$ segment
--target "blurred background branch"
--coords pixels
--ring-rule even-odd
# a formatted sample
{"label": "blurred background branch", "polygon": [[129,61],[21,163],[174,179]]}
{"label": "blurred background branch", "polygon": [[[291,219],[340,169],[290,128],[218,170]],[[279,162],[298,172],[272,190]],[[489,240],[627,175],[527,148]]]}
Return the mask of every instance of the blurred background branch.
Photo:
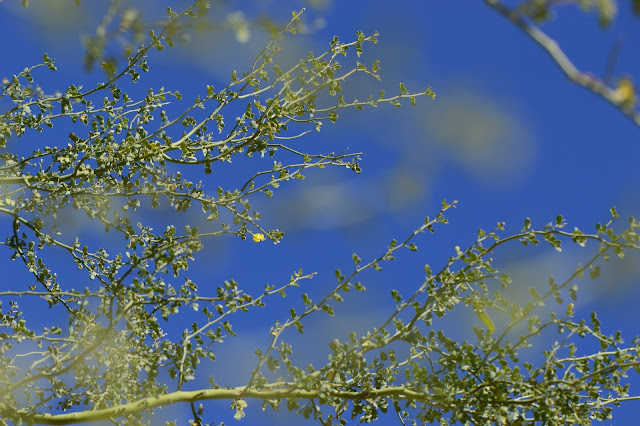
{"label": "blurred background branch", "polygon": [[[510,9],[498,0],[485,0],[486,4],[506,18],[544,49],[570,80],[598,95],[619,109],[637,125],[640,126],[640,114],[635,110],[636,96],[634,87],[630,78],[625,76],[619,79],[616,87],[610,87],[609,82],[613,72],[611,66],[612,58],[608,61],[608,67],[602,80],[592,73],[584,72],[577,68],[568,56],[560,47],[558,42],[549,36],[536,25],[528,21],[527,16],[533,9],[525,7]],[[547,17],[549,13],[548,9],[543,13],[536,9],[536,13],[528,17],[541,20],[543,16]],[[617,57],[620,48],[615,46],[609,58]],[[543,2],[549,7],[559,2]]]}

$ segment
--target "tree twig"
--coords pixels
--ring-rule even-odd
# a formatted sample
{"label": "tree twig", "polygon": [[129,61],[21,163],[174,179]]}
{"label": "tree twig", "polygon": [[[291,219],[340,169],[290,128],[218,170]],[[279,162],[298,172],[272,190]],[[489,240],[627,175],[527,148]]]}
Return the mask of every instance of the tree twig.
{"label": "tree twig", "polygon": [[556,41],[534,25],[529,23],[521,14],[514,10],[508,8],[497,0],[485,0],[486,4],[512,22],[546,51],[569,79],[603,98],[620,110],[638,126],[640,127],[640,113],[636,112],[632,106],[620,99],[614,88],[610,87],[602,80],[590,73],[584,72],[579,70],[559,46]]}

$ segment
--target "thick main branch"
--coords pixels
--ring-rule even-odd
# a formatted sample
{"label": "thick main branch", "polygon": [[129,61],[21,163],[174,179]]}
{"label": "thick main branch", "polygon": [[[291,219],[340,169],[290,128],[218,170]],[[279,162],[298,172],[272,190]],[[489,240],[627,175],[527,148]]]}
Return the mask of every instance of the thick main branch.
{"label": "thick main branch", "polygon": [[23,421],[34,424],[49,425],[65,425],[106,420],[137,413],[146,410],[182,402],[194,402],[204,400],[229,400],[250,398],[263,400],[296,399],[314,399],[319,397],[321,393],[328,396],[348,400],[363,400],[384,397],[393,397],[398,399],[429,400],[431,395],[414,391],[398,386],[359,392],[353,391],[342,391],[337,389],[307,390],[293,388],[294,384],[283,383],[278,389],[247,389],[243,386],[229,389],[207,389],[192,391],[179,391],[155,397],[148,397],[135,402],[109,408],[65,414],[28,413],[22,410],[15,410],[0,402],[0,413],[9,414],[20,417]]}

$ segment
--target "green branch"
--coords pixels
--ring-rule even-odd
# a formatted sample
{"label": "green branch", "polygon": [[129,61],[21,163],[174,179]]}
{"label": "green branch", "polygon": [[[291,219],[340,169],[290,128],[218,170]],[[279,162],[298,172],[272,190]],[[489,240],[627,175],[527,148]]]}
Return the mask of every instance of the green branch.
{"label": "green branch", "polygon": [[30,413],[23,410],[15,410],[4,404],[0,403],[0,413],[10,414],[32,424],[51,425],[66,425],[107,420],[137,413],[154,408],[166,406],[178,403],[208,400],[235,400],[248,398],[263,400],[300,399],[312,400],[324,395],[345,400],[369,400],[379,398],[394,398],[427,401],[435,397],[429,394],[413,391],[400,386],[388,387],[363,391],[345,391],[327,388],[312,390],[295,389],[296,383],[280,383],[278,388],[248,389],[244,386],[226,389],[205,389],[193,391],[180,391],[142,399],[137,401],[109,408],[72,413],[62,414]]}

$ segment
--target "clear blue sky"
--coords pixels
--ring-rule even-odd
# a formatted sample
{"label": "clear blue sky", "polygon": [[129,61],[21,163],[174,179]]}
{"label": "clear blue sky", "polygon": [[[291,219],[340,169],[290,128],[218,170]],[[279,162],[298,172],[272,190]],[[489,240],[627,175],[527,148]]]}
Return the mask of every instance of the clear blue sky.
{"label": "clear blue sky", "polygon": [[[391,239],[407,236],[428,215],[436,215],[442,198],[461,202],[450,215],[451,224],[418,241],[419,253],[405,252],[381,274],[368,274],[362,278],[370,293],[355,296],[337,311],[336,320],[312,319],[304,340],[290,334],[284,339],[300,343],[299,361],[321,363],[327,351],[326,342],[350,327],[363,330],[390,309],[390,288],[408,291],[423,282],[423,264],[441,265],[457,245],[464,247],[474,239],[477,228],[490,229],[501,220],[514,232],[528,216],[539,228],[561,213],[570,225],[592,232],[594,223],[607,221],[609,207],[617,206],[623,218],[640,215],[640,128],[605,101],[569,81],[540,47],[484,3],[458,0],[389,2],[380,0],[326,1],[257,1],[229,3],[232,9],[243,7],[246,18],[264,13],[284,23],[292,10],[308,5],[306,20],[313,29],[289,41],[292,54],[323,50],[335,33],[345,42],[359,31],[380,33],[379,43],[365,51],[363,62],[381,59],[383,83],[360,79],[349,89],[363,98],[384,88],[391,93],[402,80],[410,90],[419,91],[430,85],[437,95],[436,100],[420,99],[415,109],[390,107],[342,113],[341,120],[300,142],[302,149],[328,151],[348,147],[351,151],[364,153],[361,176],[339,169],[312,173],[306,181],[285,186],[273,199],[256,199],[253,205],[262,211],[264,224],[287,233],[281,245],[257,244],[231,239],[211,242],[189,275],[193,280],[214,285],[230,277],[259,292],[265,284],[284,282],[295,269],[319,272],[306,291],[317,296],[333,285],[333,269],[349,269],[353,251],[365,259],[381,253]],[[90,87],[101,74],[83,72],[81,35],[93,30],[104,10],[87,0],[76,10],[73,1],[51,1],[46,13],[39,12],[42,0],[25,10],[7,1],[0,3],[0,33],[3,49],[0,77],[9,77],[28,65],[38,63],[44,52],[55,58],[60,72],[41,74],[51,91],[82,80]],[[233,69],[241,70],[265,42],[262,34],[253,30],[247,43],[238,43],[231,32],[218,31],[194,36],[190,43],[150,57],[151,73],[142,77],[141,89],[163,86],[183,92],[187,98],[211,83],[220,87]],[[598,27],[596,16],[570,6],[560,7],[555,20],[543,26],[580,69],[602,77],[609,53],[618,40],[623,41],[614,76],[629,75],[640,84],[640,22],[622,1],[619,19],[608,30]],[[639,257],[630,254],[625,261],[604,265],[604,279],[583,282],[576,315],[586,317],[596,309],[609,333],[621,328],[629,340],[638,333]],[[286,306],[298,297],[270,304],[260,315],[236,319],[240,337],[229,340],[213,370],[222,385],[241,385],[248,372],[237,364],[252,362],[254,348],[266,346],[270,321],[289,316]],[[515,276],[513,287],[545,284],[547,276],[565,277],[593,251],[569,249],[558,257],[552,249],[528,250],[515,246],[500,253],[498,265]],[[283,419],[263,413],[252,405],[245,424],[281,424]],[[614,410],[614,424],[628,424],[638,405]],[[162,8],[145,1],[148,18],[161,16]],[[234,414],[225,404],[211,404],[210,412]],[[476,318],[471,315],[458,325],[470,329]],[[244,177],[242,168],[227,171],[233,176]],[[10,232],[9,221],[2,219],[5,233]],[[170,2],[176,10],[187,1]]]}

